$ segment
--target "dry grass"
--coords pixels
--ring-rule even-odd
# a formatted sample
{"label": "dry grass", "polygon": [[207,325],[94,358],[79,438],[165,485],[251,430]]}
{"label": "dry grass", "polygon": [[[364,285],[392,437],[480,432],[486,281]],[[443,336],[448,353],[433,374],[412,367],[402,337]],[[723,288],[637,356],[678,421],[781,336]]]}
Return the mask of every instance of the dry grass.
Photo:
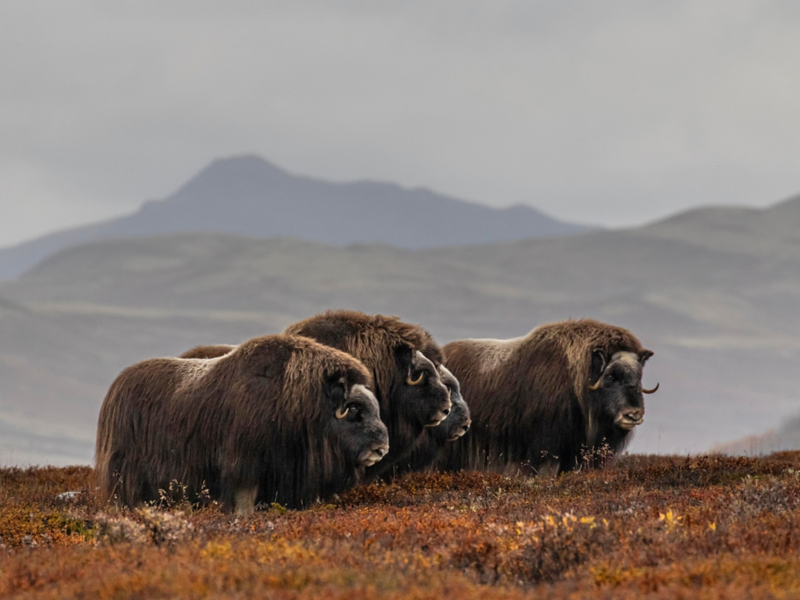
{"label": "dry grass", "polygon": [[[784,453],[761,459],[712,457],[684,458],[630,456],[623,459],[613,468],[536,480],[478,473],[413,475],[391,485],[374,485],[355,489],[336,503],[297,512],[275,507],[245,519],[223,514],[213,507],[198,509],[185,505],[120,512],[97,503],[90,468],[0,469],[0,597],[160,598],[165,597],[376,598],[478,599],[535,597],[546,598],[800,598],[800,453]],[[67,490],[84,490],[76,499],[56,500],[56,495]]]}

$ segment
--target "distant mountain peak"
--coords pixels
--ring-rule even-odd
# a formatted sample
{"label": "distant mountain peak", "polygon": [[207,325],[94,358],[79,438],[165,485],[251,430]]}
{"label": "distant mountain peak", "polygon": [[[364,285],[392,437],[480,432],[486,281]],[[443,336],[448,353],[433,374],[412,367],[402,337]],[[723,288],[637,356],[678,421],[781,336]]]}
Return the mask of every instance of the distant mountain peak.
{"label": "distant mountain peak", "polygon": [[205,196],[210,192],[219,195],[224,194],[227,188],[241,186],[243,182],[256,189],[266,186],[277,179],[293,176],[287,171],[256,155],[248,154],[215,159],[173,193],[168,199],[175,199],[179,201],[188,197]]}
{"label": "distant mountain peak", "polygon": [[409,249],[470,245],[581,233],[591,228],[558,221],[530,207],[500,209],[438,193],[424,187],[408,188],[392,183],[367,180],[337,183],[291,173],[253,153],[215,159],[168,197],[144,203],[136,213],[121,218],[60,232],[0,251],[0,280],[16,277],[47,256],[74,245],[95,240],[183,233],[222,233],[267,238],[285,237],[334,245],[361,243],[381,243]]}
{"label": "distant mountain peak", "polygon": [[212,160],[198,175],[209,173],[216,175],[243,175],[251,173],[270,173],[275,174],[288,175],[289,173],[280,167],[256,154],[242,154],[219,158]]}

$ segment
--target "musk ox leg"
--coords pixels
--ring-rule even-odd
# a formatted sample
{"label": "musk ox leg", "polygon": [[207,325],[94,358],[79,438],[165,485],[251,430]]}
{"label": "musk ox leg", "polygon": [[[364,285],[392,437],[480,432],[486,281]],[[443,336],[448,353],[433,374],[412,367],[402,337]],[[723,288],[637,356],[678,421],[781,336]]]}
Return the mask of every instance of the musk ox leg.
{"label": "musk ox leg", "polygon": [[255,505],[258,489],[256,486],[251,488],[247,488],[236,491],[234,496],[235,510],[236,513],[242,515],[248,515],[253,513],[255,509]]}
{"label": "musk ox leg", "polygon": [[560,462],[556,459],[550,459],[542,462],[535,468],[537,476],[545,478],[556,478],[560,469]]}

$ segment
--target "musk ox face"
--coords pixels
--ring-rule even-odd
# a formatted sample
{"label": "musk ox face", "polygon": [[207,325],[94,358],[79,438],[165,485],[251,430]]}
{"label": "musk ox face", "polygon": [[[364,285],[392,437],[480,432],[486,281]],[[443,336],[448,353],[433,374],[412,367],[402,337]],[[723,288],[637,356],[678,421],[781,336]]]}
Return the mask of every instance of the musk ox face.
{"label": "musk ox face", "polygon": [[442,364],[438,369],[442,381],[450,393],[451,407],[450,413],[444,421],[439,427],[443,430],[442,435],[448,441],[453,441],[466,434],[471,425],[471,417],[469,409],[460,392],[460,385],[456,377],[445,367]]}
{"label": "musk ox face", "polygon": [[380,418],[379,404],[373,393],[363,385],[356,384],[349,388],[343,378],[328,383],[329,409],[332,433],[338,438],[348,460],[359,466],[371,466],[379,461],[388,453],[389,447],[388,430]]}
{"label": "musk ox face", "polygon": [[404,374],[403,380],[399,384],[399,388],[395,392],[395,397],[399,400],[398,409],[403,413],[406,420],[424,427],[435,427],[441,424],[449,415],[451,408],[450,394],[447,388],[443,383],[436,365],[419,351],[413,351],[406,345],[397,350],[397,358],[399,367]]}
{"label": "musk ox face", "polygon": [[595,350],[593,354],[590,381],[590,398],[593,406],[597,407],[604,416],[612,421],[621,430],[630,431],[643,422],[645,410],[644,406],[643,393],[654,393],[658,387],[646,391],[642,386],[643,365],[653,353],[647,349],[638,354],[634,352],[626,351],[617,352],[609,357],[601,350]]}

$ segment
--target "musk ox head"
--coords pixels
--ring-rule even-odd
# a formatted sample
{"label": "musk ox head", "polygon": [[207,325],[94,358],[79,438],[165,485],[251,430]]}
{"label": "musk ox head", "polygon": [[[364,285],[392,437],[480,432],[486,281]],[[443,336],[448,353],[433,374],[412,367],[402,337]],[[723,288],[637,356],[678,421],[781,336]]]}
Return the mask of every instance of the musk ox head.
{"label": "musk ox head", "polygon": [[[377,399],[367,386],[372,385],[372,378],[362,363],[347,353],[319,344],[308,338],[285,335],[255,339],[243,344],[230,354],[214,360],[226,360],[227,356],[244,355],[240,368],[259,379],[282,379],[284,397],[291,399],[286,404],[287,409],[304,406],[310,398],[318,398],[322,402],[307,410],[295,412],[293,425],[286,424],[287,430],[302,424],[312,431],[322,431],[323,437],[331,437],[342,452],[347,462],[359,466],[368,466],[382,459],[389,450],[388,430],[381,420]],[[284,343],[260,344],[259,339],[288,340]],[[277,415],[279,421],[284,417]]]}
{"label": "musk ox head", "polygon": [[592,354],[591,371],[589,381],[589,399],[594,408],[606,419],[612,421],[616,427],[627,432],[632,430],[643,422],[645,412],[643,394],[653,393],[658,389],[658,385],[651,390],[643,389],[642,384],[643,365],[654,353],[646,349],[638,353],[630,351],[619,351],[609,356],[603,350],[595,349]]}
{"label": "musk ox head", "polygon": [[437,427],[447,418],[451,410],[450,392],[443,382],[436,365],[420,351],[413,351],[408,345],[401,345],[396,352],[398,367],[404,376],[398,383],[393,395],[396,399],[397,410],[401,413],[404,419],[423,427]]}
{"label": "musk ox head", "polygon": [[330,420],[329,430],[338,440],[348,460],[359,466],[371,466],[378,462],[388,453],[389,447],[388,430],[380,418],[379,405],[373,393],[362,384],[356,384],[349,387],[345,378],[337,378],[327,383],[328,406],[327,410]]}
{"label": "musk ox head", "polygon": [[374,385],[373,389],[380,405],[380,414],[389,431],[391,447],[389,454],[379,464],[367,469],[366,478],[370,480],[391,469],[395,462],[410,452],[428,427],[440,424],[450,411],[450,401],[447,389],[441,382],[436,366],[442,362],[441,350],[428,332],[418,325],[403,322],[397,317],[381,315],[368,315],[359,311],[330,310],[289,326],[284,333],[310,338],[322,344],[346,352],[362,362],[372,376]]}
{"label": "musk ox head", "polygon": [[440,365],[438,369],[443,383],[447,388],[450,394],[451,406],[450,413],[441,425],[434,430],[438,432],[441,431],[440,436],[447,441],[453,441],[466,434],[472,423],[469,409],[461,394],[459,381],[444,365]]}

